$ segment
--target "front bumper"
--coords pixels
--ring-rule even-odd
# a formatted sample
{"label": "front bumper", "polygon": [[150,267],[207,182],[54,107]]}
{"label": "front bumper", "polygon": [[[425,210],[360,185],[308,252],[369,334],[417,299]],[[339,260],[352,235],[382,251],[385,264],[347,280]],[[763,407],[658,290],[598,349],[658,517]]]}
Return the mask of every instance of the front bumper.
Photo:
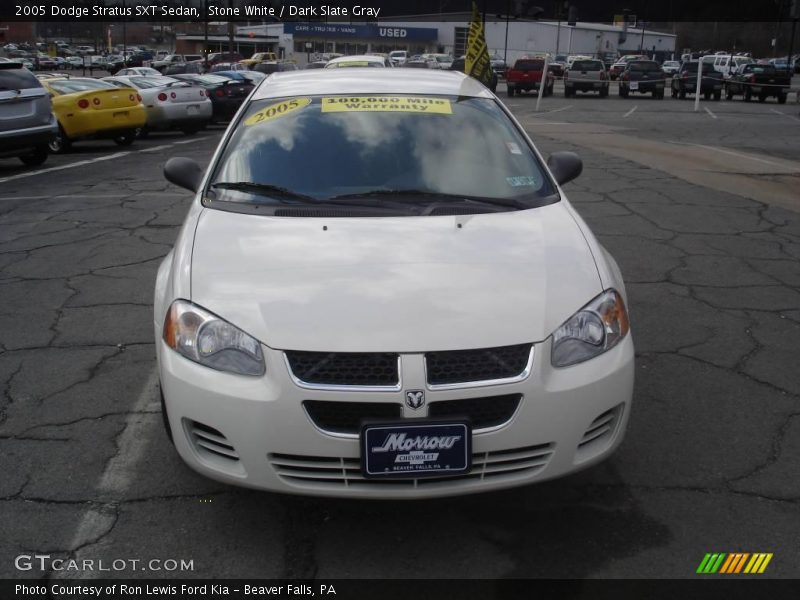
{"label": "front bumper", "polygon": [[[550,365],[550,340],[535,345],[530,374],[519,382],[457,389],[433,389],[426,385],[422,354],[401,354],[402,385],[395,391],[344,391],[304,389],[292,379],[282,352],[265,347],[266,375],[257,379],[218,372],[185,359],[158,341],[160,378],[175,445],[184,462],[203,475],[230,484],[292,494],[368,498],[421,498],[473,493],[518,486],[562,476],[597,463],[611,454],[622,440],[630,411],[634,374],[634,349],[630,334],[614,349],[585,363],[557,370]],[[522,394],[522,401],[507,423],[472,434],[473,468],[469,475],[450,478],[366,481],[359,471],[359,444],[357,436],[325,432],[312,422],[302,405],[304,400],[403,403],[405,389],[425,389],[427,406],[437,401],[487,397],[506,394]],[[198,425],[223,436],[210,452],[195,432]],[[410,409],[404,408],[403,417],[416,416]],[[598,419],[606,423],[600,436]]]}

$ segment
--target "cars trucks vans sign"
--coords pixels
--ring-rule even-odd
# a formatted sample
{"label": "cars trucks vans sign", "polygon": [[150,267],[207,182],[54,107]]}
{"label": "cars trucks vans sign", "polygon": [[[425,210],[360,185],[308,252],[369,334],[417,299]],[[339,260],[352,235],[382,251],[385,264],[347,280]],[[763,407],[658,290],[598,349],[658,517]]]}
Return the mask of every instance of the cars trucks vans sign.
{"label": "cars trucks vans sign", "polygon": [[436,41],[438,34],[437,28],[398,27],[383,25],[359,25],[312,23],[284,23],[284,33],[302,37],[352,38],[367,39],[395,39],[417,41]]}

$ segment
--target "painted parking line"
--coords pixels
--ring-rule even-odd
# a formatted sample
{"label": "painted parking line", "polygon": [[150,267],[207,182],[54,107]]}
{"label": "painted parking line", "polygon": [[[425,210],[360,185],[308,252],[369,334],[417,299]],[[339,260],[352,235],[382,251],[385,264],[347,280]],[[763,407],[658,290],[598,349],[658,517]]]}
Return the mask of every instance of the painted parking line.
{"label": "painted parking line", "polygon": [[635,105],[635,106],[628,111],[628,112],[623,115],[623,118],[627,118],[628,117],[636,111],[638,107],[638,105]]}
{"label": "painted parking line", "polygon": [[[149,375],[130,413],[125,420],[125,427],[116,439],[118,452],[107,464],[95,488],[103,501],[101,505],[89,507],[83,515],[73,535],[69,550],[74,550],[86,544],[87,540],[98,539],[109,532],[115,520],[110,515],[116,503],[120,501],[136,476],[136,467],[143,457],[147,446],[160,431],[152,426],[152,418],[148,418],[147,414],[157,414],[160,408],[158,394],[158,375],[155,368]],[[88,571],[83,576],[89,578],[95,578],[103,576],[99,571]]]}
{"label": "painted parking line", "polygon": [[546,112],[549,113],[554,113],[564,111],[569,109],[572,108],[573,105],[569,105],[562,107],[548,111]]}
{"label": "painted parking line", "polygon": [[85,160],[49,168],[28,172],[18,174],[2,178],[0,178],[0,183],[2,183],[10,181],[62,170],[93,164],[98,162],[116,159],[131,154],[131,152],[120,152],[92,159]]}
{"label": "painted parking line", "polygon": [[800,118],[796,117],[792,115],[789,115],[780,111],[776,109],[772,108],[773,109],[770,109],[773,113],[781,115],[789,118],[796,121],[800,122]]}
{"label": "painted parking line", "polygon": [[776,166],[781,166],[780,163],[748,155],[725,149],[717,147],[700,144],[676,141],[667,141],[667,143],[681,145],[697,147],[701,148],[750,160]]}
{"label": "painted parking line", "polygon": [[714,119],[716,119],[718,118],[709,108],[705,107],[704,106],[704,110]]}
{"label": "painted parking line", "polygon": [[160,146],[131,151],[120,152],[95,158],[44,169],[37,170],[0,178],[0,183],[21,179],[47,173],[84,166],[100,162],[123,157],[132,154],[162,150],[176,145],[201,141],[206,139],[210,136],[201,137]]}

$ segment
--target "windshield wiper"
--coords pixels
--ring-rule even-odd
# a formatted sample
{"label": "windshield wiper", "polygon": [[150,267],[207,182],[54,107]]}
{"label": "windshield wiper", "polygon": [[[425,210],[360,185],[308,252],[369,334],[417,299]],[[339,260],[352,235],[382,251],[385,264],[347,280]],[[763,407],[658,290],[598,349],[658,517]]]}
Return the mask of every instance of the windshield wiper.
{"label": "windshield wiper", "polygon": [[271,197],[277,199],[284,199],[297,200],[310,203],[320,203],[317,199],[288,189],[283,187],[260,183],[243,181],[241,182],[220,182],[214,183],[209,187],[216,188],[253,193],[258,195]]}
{"label": "windshield wiper", "polygon": [[444,193],[425,190],[407,189],[394,190],[379,189],[360,193],[338,195],[324,201],[328,203],[346,203],[350,200],[389,197],[417,198],[423,202],[439,201],[448,202],[456,202],[479,203],[503,207],[523,209],[530,208],[529,204],[513,198],[494,198],[476,197],[465,195]]}

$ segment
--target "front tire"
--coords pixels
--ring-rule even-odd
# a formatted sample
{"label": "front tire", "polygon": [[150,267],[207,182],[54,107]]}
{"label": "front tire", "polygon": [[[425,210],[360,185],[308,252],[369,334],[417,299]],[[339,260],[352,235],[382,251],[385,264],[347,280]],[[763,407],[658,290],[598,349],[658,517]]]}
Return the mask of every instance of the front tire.
{"label": "front tire", "polygon": [[42,145],[36,147],[32,153],[19,157],[23,164],[30,166],[38,166],[44,163],[47,159],[49,155],[49,149],[48,145]]}
{"label": "front tire", "polygon": [[136,137],[136,130],[130,130],[116,136],[113,139],[116,144],[122,146],[130,146],[135,141]]}
{"label": "front tire", "polygon": [[777,99],[779,104],[785,104],[787,100],[787,94],[780,94]]}
{"label": "front tire", "polygon": [[510,98],[514,97],[515,93],[515,90],[513,86],[509,85],[507,87],[507,96]]}
{"label": "front tire", "polygon": [[679,99],[684,100],[686,99],[686,91],[683,89],[681,89],[679,93]]}
{"label": "front tire", "polygon": [[752,100],[752,92],[748,87],[744,92],[744,101],[747,102],[751,102]]}

